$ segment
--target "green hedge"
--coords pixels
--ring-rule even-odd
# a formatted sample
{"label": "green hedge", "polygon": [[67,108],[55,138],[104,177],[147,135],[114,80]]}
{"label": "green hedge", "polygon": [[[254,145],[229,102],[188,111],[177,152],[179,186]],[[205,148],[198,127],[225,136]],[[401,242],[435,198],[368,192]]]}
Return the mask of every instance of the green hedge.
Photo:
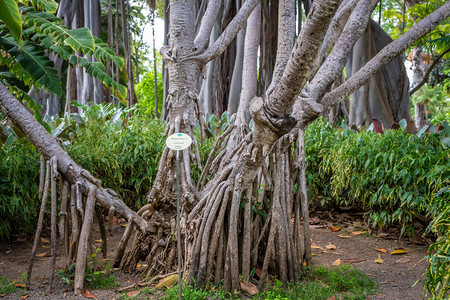
{"label": "green hedge", "polygon": [[40,163],[39,156],[34,147],[30,143],[23,139],[14,142],[10,147],[0,145],[0,239],[8,238],[10,234],[16,234],[20,235],[33,233],[39,211],[40,203],[38,198],[39,176],[39,167]]}
{"label": "green hedge", "polygon": [[[449,183],[450,173],[450,148],[441,142],[445,133],[433,134],[426,133],[421,136],[407,134],[401,130],[389,130],[383,134],[365,131],[359,133],[346,129],[337,130],[326,125],[322,119],[309,126],[306,135],[306,154],[308,182],[311,198],[321,198],[321,204],[347,206],[354,205],[368,212],[369,220],[372,226],[384,226],[398,223],[402,225],[403,230],[407,229],[414,217],[420,214],[436,215],[436,210],[431,204],[432,196]],[[450,197],[447,192],[438,197]]]}
{"label": "green hedge", "polygon": [[165,123],[158,119],[150,119],[144,116],[135,116],[128,119],[126,124],[122,124],[121,119],[96,119],[92,118],[86,123],[86,127],[81,127],[77,132],[77,136],[73,142],[66,147],[69,154],[76,162],[89,171],[96,177],[102,180],[102,185],[113,189],[132,207],[140,207],[144,204],[146,196],[156,175],[160,157],[165,145],[164,131]]}

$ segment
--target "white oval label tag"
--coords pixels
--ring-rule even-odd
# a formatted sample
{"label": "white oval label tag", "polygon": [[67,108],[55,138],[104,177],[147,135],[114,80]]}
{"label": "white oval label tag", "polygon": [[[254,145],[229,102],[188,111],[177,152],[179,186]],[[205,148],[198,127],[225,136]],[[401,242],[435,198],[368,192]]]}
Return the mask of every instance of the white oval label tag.
{"label": "white oval label tag", "polygon": [[189,147],[192,143],[192,139],[189,135],[181,133],[176,133],[169,136],[166,141],[166,146],[171,149],[174,150],[183,150]]}

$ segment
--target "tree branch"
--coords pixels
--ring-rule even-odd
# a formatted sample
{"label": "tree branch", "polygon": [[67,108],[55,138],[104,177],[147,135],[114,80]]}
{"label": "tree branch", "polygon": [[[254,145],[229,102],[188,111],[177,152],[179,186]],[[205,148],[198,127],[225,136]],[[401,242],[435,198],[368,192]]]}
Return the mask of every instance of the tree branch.
{"label": "tree branch", "polygon": [[355,73],[351,78],[338,87],[325,95],[320,102],[326,107],[330,106],[337,103],[363,85],[380,69],[406,50],[421,37],[425,35],[435,28],[437,25],[450,16],[450,2],[447,2],[432,13],[417,23],[403,35],[385,47],[362,68]]}
{"label": "tree branch", "polygon": [[343,31],[330,54],[320,68],[308,86],[308,96],[315,101],[323,97],[330,88],[333,83],[341,74],[355,43],[360,37],[364,31],[370,18],[371,11],[377,6],[371,4],[371,0],[362,0],[357,3],[355,8],[348,19]]}
{"label": "tree branch", "polygon": [[71,184],[80,183],[81,187],[86,195],[94,187],[96,192],[97,203],[106,208],[115,207],[117,213],[127,218],[131,218],[141,232],[145,232],[149,231],[149,227],[148,223],[129,208],[115,195],[100,186],[100,181],[91,175],[90,172],[82,168],[74,161],[70,157],[65,150],[63,150],[54,137],[40,124],[36,120],[30,113],[9,91],[1,82],[0,85],[0,108],[3,113],[13,121],[13,123],[19,127],[42,155],[48,159],[56,156],[58,169],[61,175]]}
{"label": "tree branch", "polygon": [[325,56],[326,52],[331,48],[339,37],[352,11],[355,7],[358,1],[359,0],[347,0],[342,3],[332,20],[325,36],[321,49],[317,58],[314,65],[313,70],[317,70],[320,64]]}
{"label": "tree branch", "polygon": [[194,40],[195,51],[199,50],[203,50],[206,46],[209,39],[210,34],[213,27],[221,6],[222,0],[209,0],[205,13],[201,21],[201,24],[198,32]]}
{"label": "tree branch", "polygon": [[246,0],[243,5],[236,15],[226,28],[218,39],[201,54],[197,55],[198,52],[194,52],[194,53],[183,58],[183,60],[191,59],[200,61],[203,65],[222,54],[228,46],[233,40],[237,34],[245,25],[247,19],[255,7],[259,2],[259,0]]}
{"label": "tree branch", "polygon": [[427,82],[429,77],[430,73],[435,66],[444,55],[450,52],[450,48],[444,51],[444,52],[434,59],[432,64],[428,67],[421,82],[414,87],[410,92],[410,96],[411,96]]}
{"label": "tree branch", "polygon": [[300,36],[297,40],[284,72],[279,82],[270,96],[265,106],[265,112],[274,117],[282,117],[290,115],[292,111],[292,107],[296,97],[304,86],[310,76],[314,62],[316,58],[329,25],[342,0],[329,1],[314,1],[303,28]]}
{"label": "tree branch", "polygon": [[295,23],[296,14],[295,16],[296,4],[296,0],[283,0],[279,2],[278,15],[278,44],[277,51],[276,60],[271,83],[266,91],[266,95],[269,96],[274,89],[276,85],[279,81],[286,67],[288,60],[293,48],[295,39],[295,26],[291,26]]}

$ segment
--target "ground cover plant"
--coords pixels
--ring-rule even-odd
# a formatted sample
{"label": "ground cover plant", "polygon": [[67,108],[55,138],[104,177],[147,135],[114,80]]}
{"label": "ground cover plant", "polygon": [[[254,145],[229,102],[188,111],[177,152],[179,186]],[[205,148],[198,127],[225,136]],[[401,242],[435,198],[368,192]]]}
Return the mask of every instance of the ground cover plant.
{"label": "ground cover plant", "polygon": [[[377,285],[365,274],[350,265],[343,265],[338,267],[328,268],[321,266],[317,267],[312,270],[311,276],[303,276],[303,279],[297,282],[292,282],[285,286],[282,282],[274,278],[265,290],[252,297],[252,299],[277,300],[287,300],[291,299],[308,300],[323,300],[333,296],[337,299],[345,299],[362,300],[376,293],[378,289]],[[242,293],[231,293],[225,290],[221,287],[212,286],[208,288],[200,288],[195,285],[191,285],[183,284],[182,291],[183,299],[193,300],[214,299],[242,299],[242,297],[249,297],[249,295]],[[129,292],[123,292],[119,294],[119,299],[145,299],[148,297],[162,299],[173,300],[178,299],[178,286],[176,285],[162,292],[158,289],[146,287],[142,289]]]}

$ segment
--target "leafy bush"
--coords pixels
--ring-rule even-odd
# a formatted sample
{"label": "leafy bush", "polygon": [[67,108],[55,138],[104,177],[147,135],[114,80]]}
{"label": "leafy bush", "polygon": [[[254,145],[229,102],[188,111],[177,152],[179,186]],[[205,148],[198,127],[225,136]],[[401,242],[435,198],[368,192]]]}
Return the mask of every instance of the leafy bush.
{"label": "leafy bush", "polygon": [[1,217],[0,228],[0,239],[5,239],[9,238],[11,234],[26,235],[33,233],[39,210],[40,204],[38,197],[39,175],[39,156],[35,148],[23,138],[15,141],[8,145],[0,146],[0,213]]}
{"label": "leafy bush", "polygon": [[[159,161],[165,145],[164,131],[166,123],[160,119],[152,118],[145,114],[138,112],[131,116],[127,116],[127,112],[113,106],[97,105],[90,107],[84,107],[85,111],[80,117],[83,122],[83,126],[78,126],[76,130],[76,136],[72,142],[66,145],[66,149],[71,157],[84,168],[90,171],[93,175],[102,180],[102,185],[115,190],[125,201],[130,207],[140,207],[146,203],[146,197],[157,174]],[[213,139],[207,139],[199,148],[203,165],[205,164],[213,143]],[[200,176],[200,170],[193,165],[193,177],[196,181]]]}
{"label": "leafy bush", "polygon": [[93,175],[102,180],[103,186],[114,189],[125,200],[127,204],[133,207],[141,207],[145,202],[145,198],[157,173],[160,156],[164,147],[165,139],[163,133],[166,124],[158,119],[150,119],[139,114],[128,118],[120,117],[120,110],[112,110],[105,117],[99,118],[95,117],[96,112],[101,106],[89,108],[84,117],[86,125],[78,130],[76,139],[66,147],[70,156],[84,168],[90,171]]}
{"label": "leafy bush", "polygon": [[[441,182],[449,180],[450,172],[450,148],[441,142],[446,130],[442,131],[438,134],[424,134],[420,136],[407,134],[401,130],[389,130],[383,135],[368,131],[357,133],[350,130],[337,130],[326,125],[324,121],[318,121],[308,128],[306,136],[306,156],[309,188],[312,193],[321,198],[322,204],[347,206],[354,205],[367,211],[370,223],[374,226],[385,226],[397,223],[401,224],[404,231],[414,218],[420,214],[429,214],[433,217],[433,209],[430,205],[431,198]],[[440,197],[448,197],[448,193],[444,193]]]}
{"label": "leafy bush", "polygon": [[[155,108],[154,82],[154,71],[151,66],[150,70],[145,73],[140,81],[136,86],[136,94],[138,99],[138,103],[139,109],[147,114],[154,116]],[[158,112],[161,113],[163,100],[163,87],[162,74],[157,72],[157,85],[158,107]],[[157,70],[162,70],[162,57],[158,52],[157,57]]]}

